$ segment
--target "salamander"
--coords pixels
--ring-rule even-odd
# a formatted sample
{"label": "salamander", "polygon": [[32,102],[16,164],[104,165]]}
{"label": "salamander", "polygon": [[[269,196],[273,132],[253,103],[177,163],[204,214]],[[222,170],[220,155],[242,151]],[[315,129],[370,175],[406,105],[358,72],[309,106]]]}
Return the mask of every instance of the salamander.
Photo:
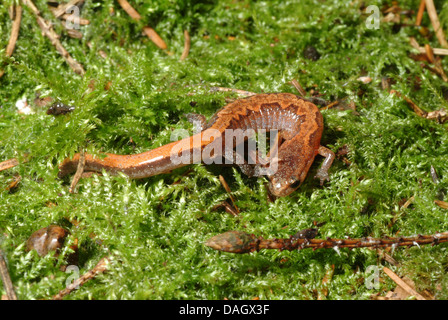
{"label": "salamander", "polygon": [[[123,173],[132,178],[144,178],[169,172],[175,169],[195,162],[192,155],[196,153],[202,154],[209,149],[212,143],[216,146],[225,146],[225,130],[263,130],[270,132],[277,130],[281,139],[274,149],[276,157],[276,170],[268,173],[270,193],[278,197],[287,196],[298,188],[304,180],[317,154],[326,158],[316,175],[322,185],[325,180],[329,180],[328,171],[336,155],[330,150],[320,145],[324,126],[322,114],[314,104],[305,99],[289,93],[271,93],[269,94],[258,94],[247,98],[239,99],[225,106],[214,115],[202,131],[185,138],[139,154],[121,155],[106,153],[103,159],[86,154],[84,170],[100,172],[104,170],[112,174]],[[76,171],[80,154],[75,154],[73,158],[66,158],[59,167],[59,178]],[[205,161],[226,154],[223,148],[218,153],[215,148],[211,153],[205,152]],[[257,161],[250,168],[259,168],[266,167],[268,162],[262,156],[256,157]],[[177,161],[173,155],[180,155],[180,150],[186,151],[190,154],[186,161]],[[241,168],[248,168],[242,164]]]}

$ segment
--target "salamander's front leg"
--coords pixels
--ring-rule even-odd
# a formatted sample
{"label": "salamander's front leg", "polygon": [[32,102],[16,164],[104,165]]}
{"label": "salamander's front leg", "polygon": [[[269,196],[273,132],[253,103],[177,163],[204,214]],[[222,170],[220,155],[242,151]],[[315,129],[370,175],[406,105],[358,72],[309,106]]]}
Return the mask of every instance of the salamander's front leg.
{"label": "salamander's front leg", "polygon": [[326,147],[320,146],[318,150],[318,154],[324,157],[325,157],[325,159],[318,171],[314,178],[316,178],[320,179],[320,183],[322,186],[325,180],[329,181],[330,180],[329,176],[328,171],[332,164],[335,158],[335,153]]}

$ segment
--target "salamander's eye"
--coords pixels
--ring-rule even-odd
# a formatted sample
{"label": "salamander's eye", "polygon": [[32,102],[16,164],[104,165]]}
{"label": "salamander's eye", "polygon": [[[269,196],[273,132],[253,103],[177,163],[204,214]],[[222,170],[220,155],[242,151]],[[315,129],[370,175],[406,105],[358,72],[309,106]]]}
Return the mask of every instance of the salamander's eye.
{"label": "salamander's eye", "polygon": [[299,187],[299,186],[301,182],[296,177],[292,176],[291,177],[289,183],[290,184],[290,188],[295,188]]}

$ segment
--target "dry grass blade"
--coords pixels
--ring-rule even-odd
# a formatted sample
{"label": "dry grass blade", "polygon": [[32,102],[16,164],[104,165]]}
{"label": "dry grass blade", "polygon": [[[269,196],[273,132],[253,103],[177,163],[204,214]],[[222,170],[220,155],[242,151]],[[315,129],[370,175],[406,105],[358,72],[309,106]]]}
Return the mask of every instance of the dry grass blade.
{"label": "dry grass blade", "polygon": [[77,74],[82,75],[86,74],[84,69],[83,69],[82,65],[72,58],[67,50],[66,50],[58,39],[59,37],[57,33],[53,29],[51,23],[47,21],[41,17],[40,12],[31,0],[22,0],[24,5],[31,9],[35,16],[40,27],[43,32],[50,40],[53,45],[66,61],[69,65]]}
{"label": "dry grass blade", "polygon": [[0,274],[7,296],[8,300],[17,300],[17,297],[15,292],[13,286],[4,257],[3,251],[0,248]]}
{"label": "dry grass blade", "polygon": [[[14,17],[14,21],[12,25],[11,33],[8,44],[6,48],[6,53],[5,53],[7,57],[11,57],[15,47],[16,42],[18,38],[21,21],[22,13],[22,7],[20,6],[12,6],[12,10]],[[0,77],[2,77],[5,71],[0,69]]]}
{"label": "dry grass blade", "polygon": [[426,5],[425,0],[421,0],[419,7],[419,9],[417,14],[416,21],[415,25],[418,26],[422,25],[421,24],[421,23],[425,9]]}
{"label": "dry grass blade", "polygon": [[229,195],[232,203],[237,213],[239,214],[240,212],[239,208],[236,205],[235,200],[231,192],[231,190],[229,186],[222,175],[219,175],[219,179],[224,188]]}
{"label": "dry grass blade", "polygon": [[13,158],[2,162],[0,162],[0,171],[8,169],[16,166],[20,164],[16,158]]}
{"label": "dry grass blade", "polygon": [[76,193],[76,186],[82,175],[84,171],[85,163],[85,153],[83,148],[80,153],[80,155],[78,163],[77,170],[74,176],[70,186],[69,191],[71,193]]}
{"label": "dry grass blade", "polygon": [[416,297],[417,300],[426,300],[426,299],[404,281],[390,269],[386,267],[383,267],[383,271],[398,285],[411,295],[415,297]]}
{"label": "dry grass blade", "polygon": [[74,282],[61,291],[56,295],[53,298],[53,300],[62,300],[62,298],[70,293],[74,290],[99,274],[104,272],[108,270],[109,264],[109,258],[107,257],[103,257],[92,270],[90,270],[82,276],[74,281]]}
{"label": "dry grass blade", "polygon": [[191,43],[189,34],[187,30],[185,30],[184,33],[184,39],[185,37],[184,45],[184,49],[182,54],[180,60],[184,60],[188,57]]}
{"label": "dry grass blade", "polygon": [[307,95],[306,91],[303,88],[300,84],[296,79],[293,79],[291,82],[291,83],[297,90],[302,97],[306,97]]}
{"label": "dry grass blade", "polygon": [[440,207],[444,209],[448,209],[448,202],[443,201],[439,200],[435,200],[434,202]]}
{"label": "dry grass blade", "polygon": [[438,17],[433,0],[425,0],[426,8],[432,24],[438,40],[442,47],[447,48],[448,48],[448,43],[445,36],[444,32],[440,24]]}
{"label": "dry grass blade", "polygon": [[[156,32],[153,28],[147,26],[143,28],[144,32],[154,44],[156,44],[160,49],[165,50],[167,47],[166,43],[163,40]],[[128,14],[132,19],[137,20],[141,20],[141,15],[130,5],[128,1],[124,0],[118,0],[118,1],[120,5]]]}
{"label": "dry grass blade", "polygon": [[72,0],[65,4],[61,4],[56,8],[53,10],[52,11],[56,18],[62,17],[63,15],[67,13],[67,9],[71,8],[71,7],[75,6],[84,2],[84,0]]}

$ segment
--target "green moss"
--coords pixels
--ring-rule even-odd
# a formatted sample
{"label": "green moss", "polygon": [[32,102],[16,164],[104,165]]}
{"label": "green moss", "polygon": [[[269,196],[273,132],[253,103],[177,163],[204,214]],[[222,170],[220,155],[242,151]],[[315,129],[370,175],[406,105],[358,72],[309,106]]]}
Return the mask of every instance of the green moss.
{"label": "green moss", "polygon": [[[13,281],[20,299],[46,299],[63,289],[70,274],[58,270],[70,252],[69,245],[78,239],[80,250],[80,274],[90,269],[105,255],[113,255],[111,270],[70,294],[67,299],[276,299],[316,299],[323,290],[322,280],[334,264],[334,274],[327,286],[327,299],[367,299],[379,290],[368,289],[363,282],[368,265],[386,266],[372,250],[305,250],[297,252],[263,251],[246,255],[235,255],[216,252],[202,244],[209,237],[230,230],[244,230],[267,238],[286,237],[317,222],[324,222],[319,237],[352,237],[427,234],[448,230],[447,211],[433,204],[435,199],[447,200],[448,174],[448,126],[418,117],[403,100],[381,89],[381,78],[387,76],[393,80],[392,88],[408,96],[427,112],[447,107],[445,82],[409,58],[409,36],[415,36],[420,44],[428,43],[437,48],[436,37],[425,38],[413,27],[394,28],[392,24],[382,22],[378,30],[368,30],[358,2],[324,1],[282,1],[277,3],[260,1],[132,1],[143,20],[135,23],[114,1],[86,1],[81,15],[92,23],[81,27],[82,39],[69,38],[41,0],[35,2],[46,18],[52,20],[64,46],[87,70],[82,78],[72,71],[41,32],[30,10],[24,9],[19,39],[13,57],[0,60],[6,71],[0,82],[0,161],[16,157],[23,160],[27,154],[28,162],[0,173],[0,215],[1,245],[7,256]],[[322,143],[335,151],[346,144],[349,148],[350,167],[337,159],[331,170],[331,181],[322,187],[311,177],[322,160],[317,159],[308,178],[298,192],[272,203],[267,202],[266,178],[247,178],[239,170],[226,167],[196,165],[167,174],[137,181],[107,175],[80,180],[77,194],[68,194],[68,180],[57,179],[57,164],[84,146],[90,154],[104,151],[125,154],[141,152],[168,143],[173,128],[192,128],[183,115],[189,112],[201,113],[209,117],[225,103],[226,94],[209,92],[209,86],[231,87],[257,92],[295,92],[289,81],[296,78],[306,90],[316,89],[329,101],[344,98],[357,104],[357,113],[332,109],[324,111],[325,129]],[[402,264],[395,272],[412,277],[419,290],[427,289],[440,299],[447,299],[446,244],[434,247],[394,249],[393,257]],[[40,258],[33,252],[25,253],[24,243],[33,231],[53,223],[65,225],[71,232],[64,250],[58,258]],[[77,107],[72,114],[58,117],[49,116],[33,103],[36,92]],[[221,173],[229,184],[242,215],[237,219],[212,207],[229,197],[217,178]],[[152,25],[167,43],[170,55],[158,48],[140,32],[143,25]],[[0,48],[6,48],[11,23],[6,5],[0,8]],[[33,115],[18,115],[15,102],[25,96],[36,111]],[[189,57],[181,62],[184,29],[189,29],[192,43]],[[303,57],[304,48],[311,45],[320,53],[320,59],[313,61]],[[5,189],[15,173],[23,177],[18,187],[12,193]],[[437,3],[445,30],[448,5]],[[410,0],[399,3],[401,7],[417,10],[419,1]],[[435,186],[430,175],[431,165],[438,172],[440,182]],[[412,196],[416,199],[407,209],[400,208],[401,201]],[[393,289],[394,283],[388,280],[381,284],[380,293]],[[372,83],[362,84],[356,79],[363,75],[371,76]],[[108,54],[105,59],[98,54],[99,49]],[[381,8],[388,1],[375,1]],[[423,24],[431,24],[425,13]],[[77,220],[77,226],[66,222]]]}

